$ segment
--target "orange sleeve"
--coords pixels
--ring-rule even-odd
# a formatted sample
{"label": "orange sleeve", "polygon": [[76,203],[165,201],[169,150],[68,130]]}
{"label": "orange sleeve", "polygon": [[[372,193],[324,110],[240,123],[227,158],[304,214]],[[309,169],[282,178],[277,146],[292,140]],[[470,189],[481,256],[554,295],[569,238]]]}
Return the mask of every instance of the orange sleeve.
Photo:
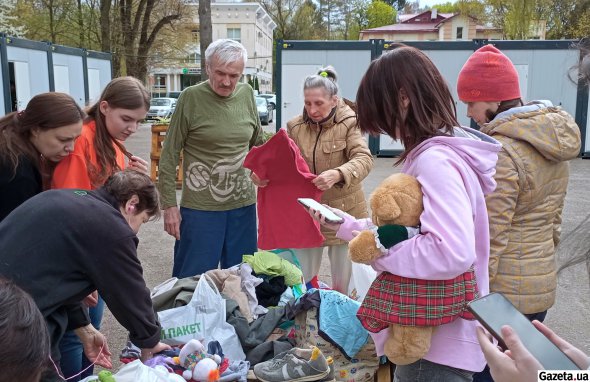
{"label": "orange sleeve", "polygon": [[85,152],[88,147],[88,142],[79,137],[75,145],[74,152],[59,162],[54,171],[52,178],[51,189],[72,188],[76,188],[90,190],[92,189],[90,178],[88,172],[87,162]]}

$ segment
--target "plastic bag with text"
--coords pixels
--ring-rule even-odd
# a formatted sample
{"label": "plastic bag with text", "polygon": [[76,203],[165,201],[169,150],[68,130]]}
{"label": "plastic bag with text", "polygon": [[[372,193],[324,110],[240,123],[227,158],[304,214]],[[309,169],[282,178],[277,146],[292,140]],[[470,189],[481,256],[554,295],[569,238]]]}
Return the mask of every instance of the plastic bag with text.
{"label": "plastic bag with text", "polygon": [[232,361],[245,360],[245,356],[238,337],[233,326],[226,322],[226,303],[212,281],[207,283],[208,276],[202,275],[196,287],[191,300],[186,306],[179,307],[158,312],[158,316],[162,327],[161,341],[171,345],[178,345],[187,343],[190,339],[196,339],[207,343],[214,340],[219,341],[225,355]]}

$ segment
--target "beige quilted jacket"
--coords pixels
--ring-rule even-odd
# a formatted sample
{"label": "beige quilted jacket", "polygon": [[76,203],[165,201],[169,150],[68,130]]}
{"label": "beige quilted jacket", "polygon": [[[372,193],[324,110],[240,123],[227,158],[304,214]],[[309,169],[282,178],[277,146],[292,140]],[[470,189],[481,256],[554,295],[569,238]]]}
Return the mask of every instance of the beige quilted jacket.
{"label": "beige quilted jacket", "polygon": [[[324,171],[331,169],[338,169],[343,175],[344,180],[322,194],[322,203],[339,209],[359,218],[368,217],[367,205],[361,183],[373,167],[373,158],[365,140],[358,127],[355,113],[343,100],[339,100],[334,116],[322,124],[313,123],[307,116],[305,112],[287,123],[288,134],[298,146],[311,171],[315,174],[320,174]],[[334,232],[330,230],[322,229],[322,233],[326,238],[324,245],[344,244],[345,242],[336,238]]]}
{"label": "beige quilted jacket", "polygon": [[569,175],[569,161],[579,154],[581,142],[580,131],[573,118],[559,107],[544,107],[540,105],[528,105],[507,116],[500,115],[480,130],[502,142],[503,148],[499,154],[495,177],[497,189],[486,198],[490,222],[490,236],[491,240],[489,270],[490,274],[490,291],[500,292],[510,299],[520,311],[526,314],[542,312],[554,305],[557,281],[555,251],[559,241],[561,229],[561,218]]}

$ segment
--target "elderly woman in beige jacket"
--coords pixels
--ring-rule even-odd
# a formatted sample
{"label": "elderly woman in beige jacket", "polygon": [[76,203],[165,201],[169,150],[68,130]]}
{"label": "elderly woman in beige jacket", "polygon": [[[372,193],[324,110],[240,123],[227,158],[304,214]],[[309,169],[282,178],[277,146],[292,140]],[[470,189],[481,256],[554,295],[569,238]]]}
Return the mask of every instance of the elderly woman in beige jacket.
{"label": "elderly woman in beige jacket", "polygon": [[[340,209],[358,218],[368,217],[366,200],[361,183],[373,167],[373,159],[367,144],[358,127],[355,113],[345,101],[338,97],[337,75],[333,67],[329,66],[319,70],[318,74],[307,77],[304,82],[304,107],[303,114],[287,122],[287,133],[298,146],[312,173],[317,175],[313,182],[317,188],[323,191],[321,203]],[[336,238],[333,231],[321,229],[325,239],[322,247],[301,249],[295,251],[301,265],[304,278],[307,283],[319,272],[324,248],[328,247],[328,254],[331,266],[332,288],[347,295],[352,267],[346,242]],[[254,184],[261,185],[261,181],[253,174]]]}

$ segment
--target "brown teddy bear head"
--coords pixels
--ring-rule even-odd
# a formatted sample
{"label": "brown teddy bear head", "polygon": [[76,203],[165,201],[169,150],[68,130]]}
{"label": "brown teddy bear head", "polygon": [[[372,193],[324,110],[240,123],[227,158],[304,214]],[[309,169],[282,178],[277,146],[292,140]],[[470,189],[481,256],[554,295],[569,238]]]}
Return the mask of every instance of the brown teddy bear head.
{"label": "brown teddy bear head", "polygon": [[390,176],[383,181],[377,187],[372,194],[370,198],[370,203],[373,223],[378,226],[390,224],[396,224],[406,226],[418,226],[420,221],[420,216],[423,210],[423,196],[420,184],[415,177],[406,174],[398,173]]}

